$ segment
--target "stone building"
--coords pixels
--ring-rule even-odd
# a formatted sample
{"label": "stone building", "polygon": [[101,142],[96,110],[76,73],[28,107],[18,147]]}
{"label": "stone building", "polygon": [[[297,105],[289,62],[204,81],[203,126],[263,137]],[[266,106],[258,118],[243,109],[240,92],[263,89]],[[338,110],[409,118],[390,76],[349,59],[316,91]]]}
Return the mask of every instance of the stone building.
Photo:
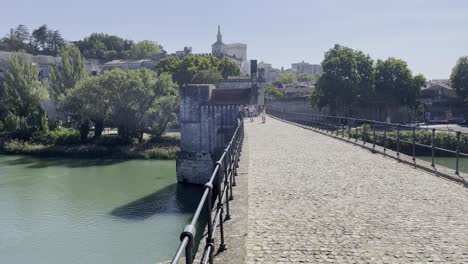
{"label": "stone building", "polygon": [[301,62],[292,64],[291,71],[297,74],[305,73],[310,74],[319,74],[322,72],[321,67],[321,65],[315,64],[311,64],[303,61]]}
{"label": "stone building", "polygon": [[219,58],[226,57],[236,63],[241,70],[244,63],[244,66],[247,61],[247,45],[242,43],[237,43],[227,44],[223,43],[220,28],[218,24],[218,30],[216,43],[212,44],[212,55],[213,55]]}
{"label": "stone building", "polygon": [[219,89],[223,90],[232,89],[246,89],[250,90],[252,94],[250,102],[247,104],[253,104],[257,106],[263,106],[265,103],[265,92],[266,84],[265,75],[263,69],[257,68],[257,60],[251,60],[250,67],[251,72],[249,76],[230,76],[226,79],[219,81]]}
{"label": "stone building", "polygon": [[262,61],[258,64],[258,68],[264,70],[265,77],[265,81],[268,82],[273,82],[277,80],[277,77],[280,72],[281,72],[279,69],[273,68],[271,64],[267,63],[266,63]]}
{"label": "stone building", "polygon": [[456,94],[456,91],[449,84],[448,80],[433,80],[428,82],[427,86],[422,89],[418,101],[424,105],[425,119],[429,122],[445,122],[453,120],[455,121],[459,121],[463,120],[463,107],[460,103]]}

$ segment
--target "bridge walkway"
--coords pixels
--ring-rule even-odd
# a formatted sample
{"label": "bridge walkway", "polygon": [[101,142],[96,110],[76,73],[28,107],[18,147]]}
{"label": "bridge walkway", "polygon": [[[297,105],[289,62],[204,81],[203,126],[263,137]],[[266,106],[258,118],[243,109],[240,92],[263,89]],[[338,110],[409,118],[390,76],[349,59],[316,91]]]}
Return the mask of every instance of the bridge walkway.
{"label": "bridge walkway", "polygon": [[254,263],[468,263],[468,189],[420,170],[353,145],[292,125],[269,118],[266,124],[261,124],[257,118],[254,123],[246,123],[246,132],[248,136],[249,161],[248,178],[248,211],[247,262]]}

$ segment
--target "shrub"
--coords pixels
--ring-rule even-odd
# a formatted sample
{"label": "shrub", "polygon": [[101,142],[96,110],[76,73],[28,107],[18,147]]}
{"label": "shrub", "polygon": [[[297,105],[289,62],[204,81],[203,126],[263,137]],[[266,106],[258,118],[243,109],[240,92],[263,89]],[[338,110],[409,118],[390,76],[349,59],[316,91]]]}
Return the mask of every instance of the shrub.
{"label": "shrub", "polygon": [[66,145],[77,144],[81,142],[79,131],[75,129],[67,128],[62,128],[48,132],[44,131],[40,131],[33,134],[31,140],[32,143],[50,145]]}

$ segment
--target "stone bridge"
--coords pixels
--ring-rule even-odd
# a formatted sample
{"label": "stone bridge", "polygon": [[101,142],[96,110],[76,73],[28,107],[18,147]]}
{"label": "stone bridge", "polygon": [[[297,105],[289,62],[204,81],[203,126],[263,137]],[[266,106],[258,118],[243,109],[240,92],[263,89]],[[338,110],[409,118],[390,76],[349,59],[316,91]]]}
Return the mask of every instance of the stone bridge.
{"label": "stone bridge", "polygon": [[225,223],[227,250],[215,257],[215,263],[468,263],[468,188],[384,156],[319,133],[269,118],[265,125],[258,120],[245,123],[246,137],[237,185],[234,192],[235,198],[231,204],[232,219]]}

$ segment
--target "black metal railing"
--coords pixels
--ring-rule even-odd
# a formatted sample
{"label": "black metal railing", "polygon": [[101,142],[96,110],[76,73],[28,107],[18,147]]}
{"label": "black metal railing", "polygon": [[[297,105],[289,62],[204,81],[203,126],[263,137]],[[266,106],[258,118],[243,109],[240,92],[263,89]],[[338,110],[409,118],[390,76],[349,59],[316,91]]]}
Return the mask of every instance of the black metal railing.
{"label": "black metal railing", "polygon": [[468,134],[457,131],[433,128],[421,126],[417,124],[402,124],[355,118],[305,113],[292,112],[269,110],[268,113],[277,118],[320,130],[325,133],[344,138],[358,142],[358,140],[363,144],[372,144],[372,150],[375,150],[376,145],[382,146],[385,153],[388,149],[396,151],[398,161],[400,158],[400,153],[406,154],[412,157],[412,161],[416,163],[416,156],[430,156],[431,167],[436,167],[435,159],[438,157],[455,157],[455,162],[454,166],[456,175],[460,175],[460,157],[468,157]]}
{"label": "black metal railing", "polygon": [[[223,222],[230,219],[230,212],[229,201],[233,199],[233,188],[236,184],[237,169],[244,137],[244,125],[241,121],[216,164],[209,180],[204,186],[204,191],[196,210],[191,220],[190,224],[186,225],[180,236],[181,241],[176,253],[171,262],[173,264],[177,264],[185,253],[185,264],[192,264],[194,255],[194,242],[196,231],[196,226],[200,218],[203,208],[206,208],[207,214],[207,227],[206,241],[201,260],[201,263],[213,263],[213,258],[215,251],[215,242],[214,238],[218,225],[220,230],[220,239],[218,251],[224,251],[225,247],[224,232]],[[216,203],[215,210],[212,206]],[[217,198],[212,196],[217,194]]]}

